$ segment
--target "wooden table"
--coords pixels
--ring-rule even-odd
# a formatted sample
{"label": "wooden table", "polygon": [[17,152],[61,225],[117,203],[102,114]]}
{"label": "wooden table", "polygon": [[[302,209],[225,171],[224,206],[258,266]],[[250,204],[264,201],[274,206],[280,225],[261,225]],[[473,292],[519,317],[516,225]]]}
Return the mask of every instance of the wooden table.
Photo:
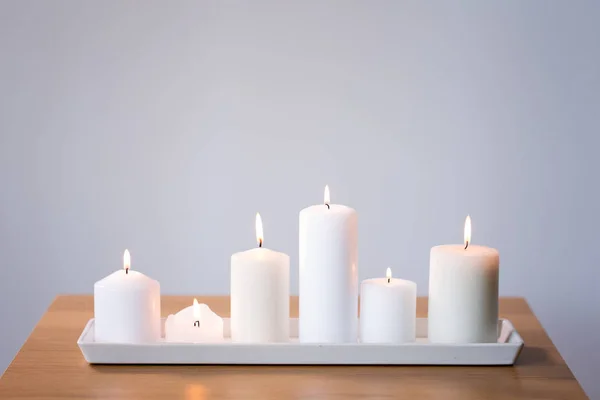
{"label": "wooden table", "polygon": [[[76,342],[84,327],[93,314],[93,296],[59,296],[54,301],[0,380],[0,399],[46,399],[50,398],[113,399],[234,399],[351,399],[365,397],[377,399],[390,399],[394,398],[459,400],[478,399],[583,399],[587,397],[525,301],[520,298],[501,298],[500,315],[512,321],[526,343],[515,367],[372,366],[326,367],[287,366],[91,366],[85,362]],[[191,297],[163,296],[162,315],[173,313],[191,304]],[[207,297],[199,299],[221,315],[229,315],[229,301],[227,297]],[[426,316],[427,298],[419,298],[417,316]],[[293,298],[291,304],[292,315],[297,315],[297,298]]]}

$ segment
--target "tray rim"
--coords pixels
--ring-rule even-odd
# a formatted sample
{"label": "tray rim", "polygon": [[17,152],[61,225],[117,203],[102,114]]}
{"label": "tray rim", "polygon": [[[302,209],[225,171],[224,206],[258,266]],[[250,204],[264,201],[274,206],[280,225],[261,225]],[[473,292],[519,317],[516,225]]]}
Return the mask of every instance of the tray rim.
{"label": "tray rim", "polygon": [[[160,347],[179,347],[183,346],[206,347],[214,347],[219,346],[228,347],[232,346],[241,347],[251,347],[258,348],[267,346],[272,347],[312,346],[327,347],[339,346],[354,347],[400,347],[413,346],[436,347],[467,347],[471,348],[476,347],[524,347],[524,342],[521,336],[517,331],[512,322],[507,319],[499,318],[499,327],[502,327],[501,332],[505,329],[508,333],[504,341],[500,341],[492,343],[433,343],[425,342],[391,343],[362,343],[359,341],[351,343],[308,343],[294,342],[272,343],[240,343],[228,341],[209,343],[175,342],[169,342],[163,341],[144,343],[134,343],[100,342],[86,340],[87,336],[94,326],[95,319],[91,318],[86,324],[77,341],[79,347],[91,345],[96,347],[100,346],[147,347],[145,346]],[[426,322],[429,318],[417,318],[417,324]],[[161,326],[164,326],[165,318],[161,318]],[[224,322],[229,322],[230,318],[223,318]],[[290,318],[290,321],[297,321],[299,318]]]}
{"label": "tray rim", "polygon": [[[88,321],[77,342],[85,360],[91,365],[223,365],[253,365],[307,366],[324,367],[333,365],[344,366],[409,366],[426,365],[449,366],[507,366],[514,365],[520,354],[524,345],[523,339],[509,320],[499,319],[499,337],[496,343],[428,343],[427,338],[427,318],[417,318],[417,341],[408,343],[362,343],[358,341],[353,343],[300,343],[297,338],[298,318],[290,318],[290,341],[283,343],[260,343],[256,344],[232,342],[229,335],[230,319],[224,318],[224,331],[225,341],[216,343],[189,343],[165,342],[163,329],[160,341],[149,343],[125,343],[93,342],[94,318]],[[161,320],[163,328],[165,318]]]}

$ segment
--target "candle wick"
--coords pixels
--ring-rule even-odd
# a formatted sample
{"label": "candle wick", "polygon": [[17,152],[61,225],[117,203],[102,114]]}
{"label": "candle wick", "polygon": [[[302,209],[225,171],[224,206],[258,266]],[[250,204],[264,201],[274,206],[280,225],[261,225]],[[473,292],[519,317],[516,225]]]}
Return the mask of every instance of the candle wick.
{"label": "candle wick", "polygon": [[326,205],[329,210],[330,208],[330,204],[329,203],[325,203],[325,205]]}
{"label": "candle wick", "polygon": [[262,238],[260,239],[259,240],[259,248],[262,248],[263,242]]}
{"label": "candle wick", "polygon": [[126,274],[128,274],[129,268],[126,268],[125,270]]}
{"label": "candle wick", "polygon": [[465,246],[464,250],[465,249],[466,250],[467,249],[469,245],[469,241],[467,239]]}
{"label": "candle wick", "polygon": [[387,282],[390,283],[391,278],[387,278]]}
{"label": "candle wick", "polygon": [[199,321],[195,321],[194,323],[194,327],[200,327],[200,322]]}

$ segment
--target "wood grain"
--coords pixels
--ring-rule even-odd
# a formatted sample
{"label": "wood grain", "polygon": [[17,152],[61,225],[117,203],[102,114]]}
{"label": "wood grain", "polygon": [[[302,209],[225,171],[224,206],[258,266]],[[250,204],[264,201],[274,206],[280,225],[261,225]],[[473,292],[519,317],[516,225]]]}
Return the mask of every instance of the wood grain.
{"label": "wood grain", "polygon": [[[515,367],[370,366],[366,367],[354,366],[349,367],[331,366],[320,367],[292,366],[89,366],[82,357],[76,342],[86,323],[93,315],[93,296],[59,296],[54,301],[0,380],[0,399],[178,399],[348,399],[366,397],[376,399],[389,399],[393,398],[461,400],[476,399],[565,399],[574,400],[587,398],[576,380],[525,301],[520,298],[502,298],[500,304],[500,315],[512,321],[526,344]],[[163,296],[162,315],[173,313],[192,303],[189,296]],[[199,299],[221,315],[229,316],[229,299],[225,297],[204,297]],[[427,298],[419,298],[417,316],[426,317]],[[298,306],[297,297],[291,300],[291,313],[296,317]]]}

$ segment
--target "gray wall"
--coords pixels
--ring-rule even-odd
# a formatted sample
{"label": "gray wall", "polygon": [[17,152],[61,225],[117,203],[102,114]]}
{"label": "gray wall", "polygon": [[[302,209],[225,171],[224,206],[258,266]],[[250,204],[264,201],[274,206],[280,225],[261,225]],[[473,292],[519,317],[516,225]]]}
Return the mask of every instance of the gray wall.
{"label": "gray wall", "polygon": [[39,1],[1,0],[0,7],[0,315],[1,321],[0,366],[4,369],[57,293],[91,293],[93,282],[120,267],[123,248],[130,248],[134,267],[161,281],[163,293],[228,294],[229,254],[254,246],[254,213],[260,211],[264,221],[267,246],[291,254],[293,289],[297,293],[297,213],[305,206],[320,202],[324,184],[330,184],[333,200],[357,208],[360,222],[360,279],[381,275],[392,265],[396,275],[417,281],[420,294],[427,293],[428,255],[431,245],[462,241],[462,225],[467,212],[473,217],[474,243],[496,246],[501,252],[501,294],[525,296],[591,397],[600,398],[600,386],[591,367],[600,364],[600,356],[591,346],[600,346],[598,238],[600,192],[598,188],[600,91],[600,2],[557,1],[439,2],[229,2]]}

